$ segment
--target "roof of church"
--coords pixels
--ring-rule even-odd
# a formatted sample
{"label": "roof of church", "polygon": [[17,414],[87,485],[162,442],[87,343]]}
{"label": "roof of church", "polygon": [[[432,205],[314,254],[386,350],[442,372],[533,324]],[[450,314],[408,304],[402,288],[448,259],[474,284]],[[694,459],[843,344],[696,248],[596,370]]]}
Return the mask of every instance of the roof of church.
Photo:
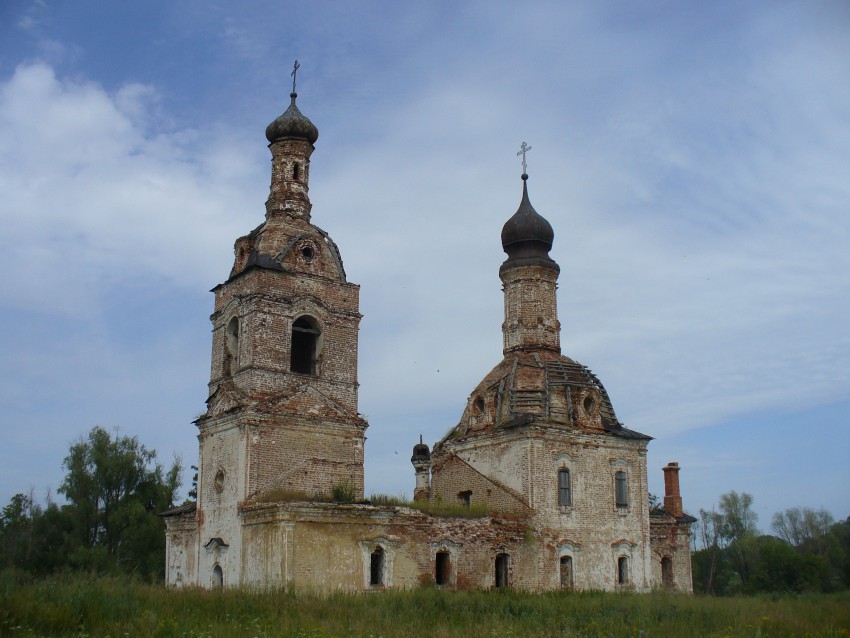
{"label": "roof of church", "polygon": [[[588,429],[591,420],[574,402],[582,391],[592,390],[598,401],[599,422],[605,433],[626,439],[649,440],[653,437],[626,428],[617,418],[610,397],[599,379],[589,368],[570,358],[556,353],[543,351],[536,352],[520,351],[506,356],[482,381],[471,394],[472,400],[464,412],[459,423],[440,442],[488,435],[532,424],[549,425],[571,429]],[[479,408],[474,404],[479,397],[484,403],[484,411],[480,415],[475,413]]]}
{"label": "roof of church", "polygon": [[305,139],[314,145],[319,135],[317,127],[305,116],[301,113],[296,104],[297,92],[290,93],[291,103],[285,112],[274,120],[266,129],[266,136],[270,143],[287,138]]}
{"label": "roof of church", "polygon": [[[265,227],[266,221],[245,236],[252,246],[247,259],[241,268],[233,270],[225,283],[229,282],[255,268],[288,272],[290,270],[281,263],[298,240],[307,235],[307,233],[300,234],[291,239],[285,247],[274,255],[261,253],[257,249],[254,242]],[[346,284],[347,278],[341,254],[337,245],[327,232],[313,224],[308,224],[307,227],[318,234],[328,248],[340,281]],[[223,284],[219,284],[211,290],[216,291]]]}

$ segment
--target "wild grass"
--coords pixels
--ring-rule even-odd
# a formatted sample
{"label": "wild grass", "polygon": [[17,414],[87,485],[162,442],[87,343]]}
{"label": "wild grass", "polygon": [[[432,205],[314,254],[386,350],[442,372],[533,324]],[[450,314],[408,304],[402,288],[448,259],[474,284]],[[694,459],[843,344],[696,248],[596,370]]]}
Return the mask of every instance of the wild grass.
{"label": "wild grass", "polygon": [[596,592],[531,594],[512,591],[450,591],[431,588],[373,594],[335,594],[323,596],[289,591],[255,591],[244,589],[219,591],[177,590],[125,580],[68,576],[34,581],[6,573],[0,576],[0,636],[132,636],[217,638],[235,636],[321,638],[356,636],[382,638],[421,636],[449,637],[543,637],[566,636],[580,638],[614,637],[737,638],[845,638],[850,636],[850,591],[841,594],[736,598],[710,598],[669,594],[617,594]]}
{"label": "wild grass", "polygon": [[439,500],[435,501],[414,501],[399,497],[383,494],[375,494],[369,497],[369,502],[374,505],[400,506],[418,510],[436,517],[457,518],[475,518],[485,516],[493,512],[484,504],[472,504],[468,506],[459,502],[452,502]]}
{"label": "wild grass", "polygon": [[[361,503],[383,506],[408,507],[437,517],[456,518],[475,518],[489,515],[493,513],[485,504],[473,504],[469,506],[459,502],[433,501],[414,501],[399,497],[382,494],[376,494]],[[330,494],[321,493],[311,494],[302,491],[281,489],[271,490],[258,496],[255,500],[259,503],[303,502],[340,503],[355,503],[354,488],[348,484],[335,485]]]}
{"label": "wild grass", "polygon": [[319,492],[311,494],[304,491],[279,488],[270,490],[256,497],[257,503],[304,502],[341,503],[354,503],[356,492],[352,483],[342,483],[333,486],[330,493]]}

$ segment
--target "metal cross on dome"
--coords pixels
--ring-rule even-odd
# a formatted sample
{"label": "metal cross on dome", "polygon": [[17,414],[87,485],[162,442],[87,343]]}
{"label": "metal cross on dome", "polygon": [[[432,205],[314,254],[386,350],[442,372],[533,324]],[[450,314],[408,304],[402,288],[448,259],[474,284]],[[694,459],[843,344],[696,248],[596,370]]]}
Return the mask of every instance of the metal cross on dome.
{"label": "metal cross on dome", "polygon": [[291,73],[292,79],[293,77],[292,93],[296,93],[296,78],[297,72],[300,67],[300,65],[296,59],[294,63],[293,70]]}
{"label": "metal cross on dome", "polygon": [[520,151],[517,152],[517,156],[522,155],[522,166],[524,176],[527,172],[526,155],[528,151],[532,150],[532,147],[528,145],[525,141],[523,141],[520,148]]}

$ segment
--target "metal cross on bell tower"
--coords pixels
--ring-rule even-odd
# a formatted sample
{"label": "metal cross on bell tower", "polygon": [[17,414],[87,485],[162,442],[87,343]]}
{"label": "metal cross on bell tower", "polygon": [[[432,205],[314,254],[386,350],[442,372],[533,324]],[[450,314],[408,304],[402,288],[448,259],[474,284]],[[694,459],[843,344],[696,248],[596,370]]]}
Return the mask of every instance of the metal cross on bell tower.
{"label": "metal cross on bell tower", "polygon": [[292,92],[293,94],[296,93],[296,78],[297,72],[300,67],[300,65],[296,59],[293,66],[293,70],[291,73],[292,79],[293,77]]}
{"label": "metal cross on bell tower", "polygon": [[517,157],[518,156],[522,155],[522,162],[523,176],[527,175],[526,153],[532,149],[532,147],[528,145],[524,140],[521,145],[520,149],[517,153]]}

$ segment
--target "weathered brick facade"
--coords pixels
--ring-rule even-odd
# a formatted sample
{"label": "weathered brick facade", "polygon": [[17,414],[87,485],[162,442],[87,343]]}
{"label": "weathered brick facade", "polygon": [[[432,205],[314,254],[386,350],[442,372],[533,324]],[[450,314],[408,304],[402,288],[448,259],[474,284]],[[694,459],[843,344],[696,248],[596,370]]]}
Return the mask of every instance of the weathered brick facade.
{"label": "weathered brick facade", "polygon": [[[352,591],[433,584],[456,588],[506,586],[535,590],[574,588],[647,590],[657,586],[690,592],[689,517],[683,514],[676,463],[665,467],[665,512],[649,514],[646,450],[650,437],[623,427],[603,386],[589,369],[561,354],[556,292],[559,267],[548,255],[554,236],[552,228],[531,206],[524,175],[522,203],[501,233],[508,258],[500,268],[505,304],[503,358],[473,391],[458,424],[431,450],[421,442],[414,447],[415,499],[435,505],[454,503],[491,513],[469,518],[435,517],[409,507],[375,506],[363,501],[363,468],[366,421],[359,415],[357,393],[359,287],[347,281],[339,250],[327,234],[312,224],[309,191],[310,160],[319,131],[297,110],[294,93],[289,109],[266,129],[272,155],[272,178],[264,223],[235,243],[235,261],[228,280],[216,287],[208,409],[198,420],[200,451],[197,503],[167,512],[167,584],[211,586],[248,584]],[[332,494],[349,496],[353,504],[320,502]]]}

